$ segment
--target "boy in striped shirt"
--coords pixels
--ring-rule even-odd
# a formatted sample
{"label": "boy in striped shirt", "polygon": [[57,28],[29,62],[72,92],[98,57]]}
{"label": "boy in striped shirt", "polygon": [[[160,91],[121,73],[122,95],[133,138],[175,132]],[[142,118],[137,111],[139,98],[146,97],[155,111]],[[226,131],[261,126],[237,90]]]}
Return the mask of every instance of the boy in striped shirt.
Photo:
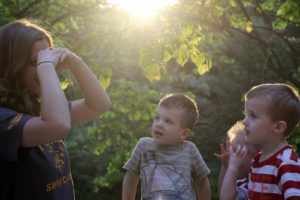
{"label": "boy in striped shirt", "polygon": [[[245,96],[245,115],[244,123],[248,141],[262,146],[262,151],[253,158],[251,170],[247,187],[248,191],[248,199],[253,200],[280,200],[287,199],[291,200],[300,199],[300,162],[298,156],[292,147],[286,143],[286,138],[291,135],[296,126],[298,125],[300,117],[300,105],[298,93],[291,87],[285,84],[263,84],[252,88]],[[234,154],[232,161],[233,164],[228,167],[232,175],[236,174],[241,163],[241,160],[245,155],[248,149],[240,147]]]}
{"label": "boy in striped shirt", "polygon": [[141,138],[137,144],[133,152],[131,157],[123,167],[126,171],[123,182],[122,195],[122,200],[134,200],[139,179],[141,180],[141,200],[194,200],[198,199],[207,200],[211,200],[210,185],[207,176],[210,172],[205,163],[195,144],[185,140],[193,128],[198,117],[198,112],[196,104],[193,100],[184,95],[178,94],[165,96],[159,103],[156,116],[152,126],[152,138],[149,137]]}

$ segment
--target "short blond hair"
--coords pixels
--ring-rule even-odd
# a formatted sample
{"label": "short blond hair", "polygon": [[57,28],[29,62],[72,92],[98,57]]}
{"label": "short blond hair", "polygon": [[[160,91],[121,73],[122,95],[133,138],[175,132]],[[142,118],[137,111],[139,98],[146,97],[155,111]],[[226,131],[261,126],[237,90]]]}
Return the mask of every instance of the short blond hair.
{"label": "short blond hair", "polygon": [[238,134],[245,134],[244,125],[242,122],[243,121],[238,121],[228,130],[227,134],[228,140],[229,138],[230,143],[234,140],[240,135]]}
{"label": "short blond hair", "polygon": [[232,146],[233,150],[236,151],[238,145],[243,146],[247,145],[246,144],[246,133],[244,129],[244,123],[243,125],[242,121],[237,121],[227,132],[227,136],[229,141]]}

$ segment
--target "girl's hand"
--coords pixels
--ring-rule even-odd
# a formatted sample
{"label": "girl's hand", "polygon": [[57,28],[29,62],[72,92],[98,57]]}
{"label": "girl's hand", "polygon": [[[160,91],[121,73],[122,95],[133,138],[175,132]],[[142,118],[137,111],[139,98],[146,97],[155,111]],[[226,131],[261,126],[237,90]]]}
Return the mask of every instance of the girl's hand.
{"label": "girl's hand", "polygon": [[54,66],[57,66],[58,63],[60,58],[61,50],[54,48],[46,48],[48,49],[44,49],[39,52],[37,56],[37,66],[45,62],[48,62],[53,63]]}
{"label": "girl's hand", "polygon": [[226,141],[225,146],[222,142],[222,144],[220,144],[220,148],[221,154],[214,153],[214,154],[220,161],[222,165],[226,166],[228,165],[228,161],[230,154],[231,145],[229,141]]}
{"label": "girl's hand", "polygon": [[72,67],[77,65],[81,62],[81,58],[74,53],[69,50],[66,48],[59,48],[61,53],[60,54],[58,66],[56,68],[57,71],[59,72],[65,69],[70,69]]}

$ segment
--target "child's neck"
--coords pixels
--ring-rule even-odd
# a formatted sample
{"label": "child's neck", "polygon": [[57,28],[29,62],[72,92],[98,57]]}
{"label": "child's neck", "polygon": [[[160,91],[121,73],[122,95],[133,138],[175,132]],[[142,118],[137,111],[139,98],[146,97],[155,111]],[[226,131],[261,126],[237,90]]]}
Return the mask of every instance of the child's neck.
{"label": "child's neck", "polygon": [[262,147],[262,154],[260,158],[260,161],[263,161],[267,159],[273,155],[275,153],[282,148],[287,145],[287,143],[285,139],[283,140],[274,141],[267,143],[269,144],[263,144]]}

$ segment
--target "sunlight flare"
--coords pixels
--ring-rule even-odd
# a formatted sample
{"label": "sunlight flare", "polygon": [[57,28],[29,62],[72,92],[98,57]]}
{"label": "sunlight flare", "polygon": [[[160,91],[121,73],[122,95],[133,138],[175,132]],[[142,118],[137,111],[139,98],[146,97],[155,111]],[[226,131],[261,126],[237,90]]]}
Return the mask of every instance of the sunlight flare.
{"label": "sunlight flare", "polygon": [[128,13],[137,17],[150,17],[155,15],[161,8],[172,5],[176,4],[179,1],[177,0],[108,0],[107,2],[112,5],[114,5],[118,6],[128,12]]}

